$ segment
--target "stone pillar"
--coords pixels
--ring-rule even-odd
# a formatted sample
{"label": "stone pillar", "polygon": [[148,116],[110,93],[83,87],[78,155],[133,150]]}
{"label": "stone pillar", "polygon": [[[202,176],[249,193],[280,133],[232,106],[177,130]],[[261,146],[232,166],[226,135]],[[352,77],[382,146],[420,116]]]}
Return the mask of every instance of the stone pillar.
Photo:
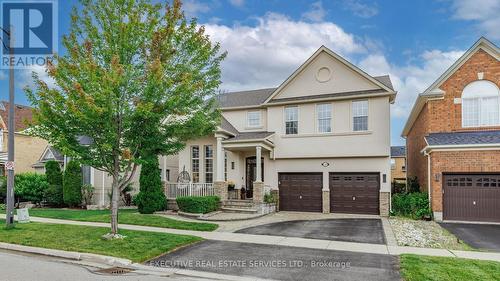
{"label": "stone pillar", "polygon": [[256,203],[263,203],[264,201],[264,183],[260,181],[261,182],[257,181],[253,183],[253,202]]}
{"label": "stone pillar", "polygon": [[330,190],[323,190],[322,193],[322,212],[326,214],[330,213]]}
{"label": "stone pillar", "polygon": [[390,208],[390,200],[391,196],[390,192],[380,192],[379,199],[380,204],[379,206],[380,216],[389,216]]}
{"label": "stone pillar", "polygon": [[279,195],[279,191],[278,189],[274,189],[272,190],[271,191],[271,195],[273,195],[276,200],[276,212],[280,211],[279,210],[279,199],[280,201]]}
{"label": "stone pillar", "polygon": [[[262,150],[261,146],[257,146],[256,149],[256,182],[262,182],[262,171],[261,154],[261,150]],[[254,189],[255,191],[255,186]]]}
{"label": "stone pillar", "polygon": [[222,147],[222,137],[217,137],[216,150],[216,177],[215,182],[220,182],[224,181],[224,151]]}
{"label": "stone pillar", "polygon": [[220,197],[221,202],[228,200],[228,186],[226,182],[222,181],[217,181],[213,183],[215,194],[215,195]]}

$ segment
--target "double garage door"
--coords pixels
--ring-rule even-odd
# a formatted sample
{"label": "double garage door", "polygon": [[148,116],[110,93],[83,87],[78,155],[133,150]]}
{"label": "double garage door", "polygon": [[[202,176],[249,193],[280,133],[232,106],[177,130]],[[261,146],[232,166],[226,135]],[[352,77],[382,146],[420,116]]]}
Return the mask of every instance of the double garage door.
{"label": "double garage door", "polygon": [[500,222],[500,174],[444,174],[443,179],[443,219],[448,220],[481,221]]}
{"label": "double garage door", "polygon": [[[337,213],[378,214],[379,214],[379,200],[380,178],[379,173],[330,173],[329,177],[330,197],[330,212]],[[322,173],[279,173],[280,210],[287,211],[297,211],[322,212],[322,194],[323,178]]]}

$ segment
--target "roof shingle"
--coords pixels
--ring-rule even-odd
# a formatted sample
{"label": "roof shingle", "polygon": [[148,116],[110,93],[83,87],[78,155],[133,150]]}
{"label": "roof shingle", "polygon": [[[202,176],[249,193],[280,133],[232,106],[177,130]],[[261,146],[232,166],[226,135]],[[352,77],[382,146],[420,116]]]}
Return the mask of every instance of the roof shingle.
{"label": "roof shingle", "polygon": [[[22,131],[28,127],[27,122],[31,122],[33,115],[33,108],[24,105],[20,105],[16,104],[15,107],[15,116],[14,120],[15,132]],[[10,103],[6,101],[0,101],[0,118],[2,118],[3,122],[2,124],[0,121],[0,125],[3,130],[8,130],[8,115]]]}
{"label": "roof shingle", "polygon": [[392,146],[391,149],[391,157],[402,157],[406,156],[406,147],[404,146]]}
{"label": "roof shingle", "polygon": [[500,144],[500,130],[496,130],[494,131],[466,132],[442,133],[432,133],[425,137],[426,140],[429,145],[457,145],[480,144]]}

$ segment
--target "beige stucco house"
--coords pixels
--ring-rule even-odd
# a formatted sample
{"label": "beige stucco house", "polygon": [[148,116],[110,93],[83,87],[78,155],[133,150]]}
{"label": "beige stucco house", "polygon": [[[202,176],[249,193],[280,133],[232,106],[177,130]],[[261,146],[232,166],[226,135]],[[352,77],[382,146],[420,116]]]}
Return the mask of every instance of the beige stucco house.
{"label": "beige stucco house", "polygon": [[389,76],[372,77],[323,45],[277,88],[255,90],[222,94],[217,97],[222,114],[222,122],[215,134],[188,142],[186,148],[178,154],[179,168],[184,169],[190,174],[192,182],[213,184],[217,194],[227,200],[227,182],[234,182],[236,189],[240,191],[239,198],[262,202],[263,193],[278,189],[280,210],[296,211],[359,213],[388,215],[391,188],[390,143],[390,106],[395,100],[396,92],[393,88]]}

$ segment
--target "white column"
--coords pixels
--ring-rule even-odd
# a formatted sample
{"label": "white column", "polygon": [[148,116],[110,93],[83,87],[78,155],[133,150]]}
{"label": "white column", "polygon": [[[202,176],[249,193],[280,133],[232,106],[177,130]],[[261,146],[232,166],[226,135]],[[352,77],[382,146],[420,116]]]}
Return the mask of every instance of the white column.
{"label": "white column", "polygon": [[224,152],[222,146],[222,137],[217,137],[216,152],[216,182],[220,182],[224,181]]}
{"label": "white column", "polygon": [[261,151],[261,146],[257,146],[256,149],[256,182],[262,182],[262,174]]}
{"label": "white column", "polygon": [[162,173],[163,177],[163,181],[166,182],[167,180],[166,173],[167,167],[166,169],[167,163],[167,156],[162,156],[163,160],[162,158],[163,162],[163,169]]}

